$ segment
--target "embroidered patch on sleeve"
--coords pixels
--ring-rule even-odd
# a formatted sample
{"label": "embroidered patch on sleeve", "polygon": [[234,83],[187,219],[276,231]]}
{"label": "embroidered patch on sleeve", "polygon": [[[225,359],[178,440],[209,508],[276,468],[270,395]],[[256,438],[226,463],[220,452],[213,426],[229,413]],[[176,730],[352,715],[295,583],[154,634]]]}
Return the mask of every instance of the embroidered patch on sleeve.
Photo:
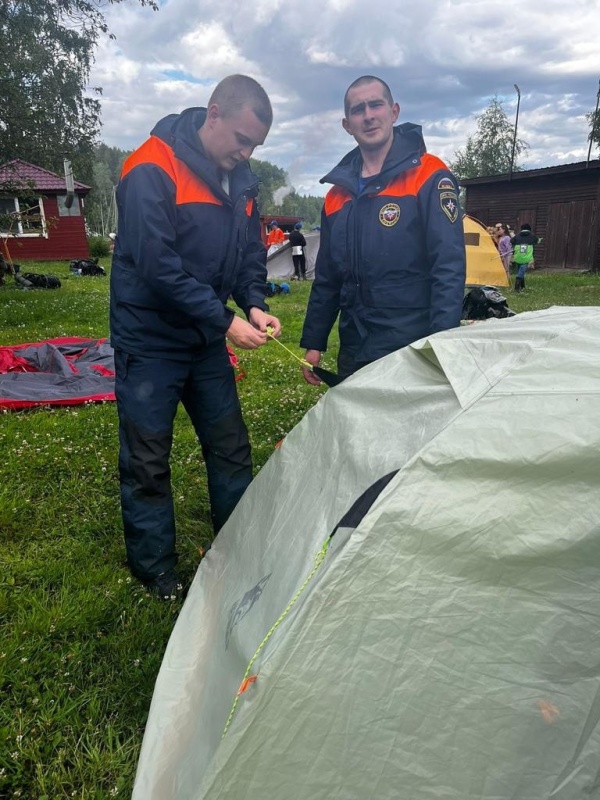
{"label": "embroidered patch on sleeve", "polygon": [[446,191],[440,193],[440,204],[443,211],[450,221],[450,222],[455,223],[458,218],[458,213],[459,207],[457,194],[454,192]]}
{"label": "embroidered patch on sleeve", "polygon": [[456,188],[452,180],[448,177],[444,177],[439,181],[437,189],[441,191],[446,190],[450,190],[456,192]]}

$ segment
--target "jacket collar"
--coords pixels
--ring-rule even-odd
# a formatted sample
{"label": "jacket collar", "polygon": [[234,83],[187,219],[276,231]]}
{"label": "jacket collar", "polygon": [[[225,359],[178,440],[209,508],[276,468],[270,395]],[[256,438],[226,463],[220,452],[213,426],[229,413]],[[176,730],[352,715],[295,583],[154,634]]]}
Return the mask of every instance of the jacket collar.
{"label": "jacket collar", "polygon": [[193,107],[178,114],[169,115],[158,122],[151,132],[171,147],[176,157],[184,163],[207,184],[218,197],[235,201],[240,194],[245,193],[253,195],[257,193],[259,181],[246,161],[241,162],[229,173],[230,185],[230,195],[224,193],[215,163],[207,156],[197,132],[206,120],[207,108]]}
{"label": "jacket collar", "polygon": [[[420,164],[422,155],[426,152],[421,126],[408,122],[394,127],[394,136],[390,150],[385,160],[381,173],[373,178],[386,183],[393,177]],[[362,162],[359,146],[351,151],[326,175],[321,179],[319,183],[329,183],[345,187],[356,193]]]}

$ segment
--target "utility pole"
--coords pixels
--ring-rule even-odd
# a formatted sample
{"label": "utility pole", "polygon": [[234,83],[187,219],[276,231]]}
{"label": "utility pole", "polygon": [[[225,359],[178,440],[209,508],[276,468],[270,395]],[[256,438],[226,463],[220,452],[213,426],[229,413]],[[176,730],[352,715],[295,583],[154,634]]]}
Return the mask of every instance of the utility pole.
{"label": "utility pole", "polygon": [[513,84],[517,94],[518,99],[517,102],[516,116],[512,150],[510,166],[509,181],[512,181],[512,177],[513,171],[515,154],[517,138],[518,122],[520,103],[521,96],[519,88],[517,84]]}
{"label": "utility pole", "polygon": [[594,137],[596,130],[598,126],[598,113],[600,102],[600,79],[599,81],[599,89],[598,87],[596,106],[593,118],[592,119],[592,129],[589,137],[590,141],[588,151],[586,165],[586,169],[589,165],[592,147],[594,141]]}

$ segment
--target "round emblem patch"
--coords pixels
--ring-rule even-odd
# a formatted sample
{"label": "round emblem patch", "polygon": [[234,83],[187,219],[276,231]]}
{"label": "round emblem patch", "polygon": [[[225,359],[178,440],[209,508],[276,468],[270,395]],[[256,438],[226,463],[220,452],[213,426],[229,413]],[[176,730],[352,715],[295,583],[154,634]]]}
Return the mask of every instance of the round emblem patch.
{"label": "round emblem patch", "polygon": [[382,207],[379,213],[379,220],[381,224],[387,227],[390,227],[396,224],[399,219],[401,210],[398,204],[394,203],[389,203]]}

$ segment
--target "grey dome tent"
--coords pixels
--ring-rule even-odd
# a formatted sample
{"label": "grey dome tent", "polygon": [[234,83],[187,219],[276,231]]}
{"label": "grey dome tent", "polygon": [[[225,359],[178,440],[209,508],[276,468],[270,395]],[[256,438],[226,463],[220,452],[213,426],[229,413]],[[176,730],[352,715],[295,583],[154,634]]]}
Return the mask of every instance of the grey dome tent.
{"label": "grey dome tent", "polygon": [[422,340],[367,367],[325,395],[289,435],[260,472],[200,567],[172,634],[158,676],[136,776],[133,800],[517,800],[579,800],[600,794],[600,308],[552,308],[453,330]]}
{"label": "grey dome tent", "polygon": [[[287,241],[283,246],[271,254],[267,258],[267,264],[268,280],[273,281],[285,279],[290,280],[294,274],[294,270],[290,244]],[[307,244],[305,249],[306,265],[306,274],[309,279],[313,280],[315,272],[315,264],[320,242],[320,233],[303,231]]]}

